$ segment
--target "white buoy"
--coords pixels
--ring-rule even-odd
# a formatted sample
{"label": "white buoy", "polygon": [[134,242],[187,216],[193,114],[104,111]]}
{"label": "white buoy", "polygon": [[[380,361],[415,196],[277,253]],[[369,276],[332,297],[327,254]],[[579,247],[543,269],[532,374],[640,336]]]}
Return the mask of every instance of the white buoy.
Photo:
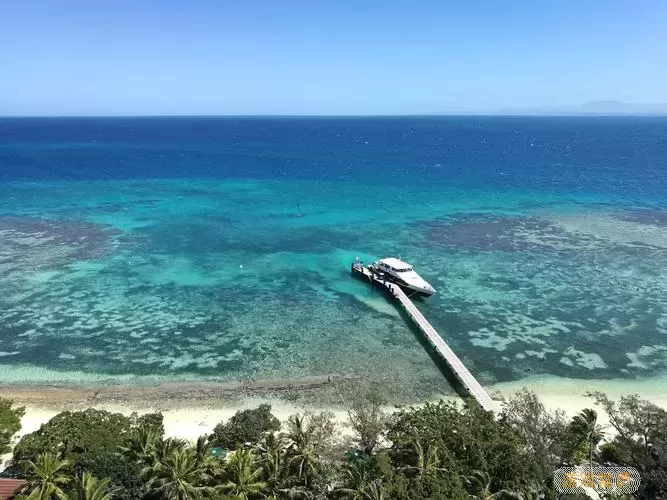
{"label": "white buoy", "polygon": [[242,264],[238,267],[241,269],[243,269],[243,265]]}

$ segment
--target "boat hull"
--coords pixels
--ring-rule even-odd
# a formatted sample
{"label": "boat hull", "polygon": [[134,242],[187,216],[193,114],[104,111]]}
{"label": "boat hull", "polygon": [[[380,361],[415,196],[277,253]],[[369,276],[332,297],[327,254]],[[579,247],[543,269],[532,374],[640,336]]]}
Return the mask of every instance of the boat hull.
{"label": "boat hull", "polygon": [[401,287],[408,295],[417,294],[420,296],[427,297],[432,296],[435,292],[435,290],[424,289],[410,285],[394,276],[391,274],[381,271],[377,267],[373,265],[369,265],[368,268],[369,270],[382,279],[395,284]]}
{"label": "boat hull", "polygon": [[435,290],[428,290],[415,287],[403,283],[398,280],[394,280],[394,283],[398,285],[408,294],[415,293],[425,297],[431,297],[435,292]]}

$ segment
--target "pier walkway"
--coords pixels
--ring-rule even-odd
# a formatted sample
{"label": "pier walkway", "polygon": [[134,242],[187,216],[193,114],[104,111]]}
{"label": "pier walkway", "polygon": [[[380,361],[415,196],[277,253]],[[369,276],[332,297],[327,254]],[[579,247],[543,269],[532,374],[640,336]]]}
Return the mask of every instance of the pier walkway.
{"label": "pier walkway", "polygon": [[483,387],[475,378],[460,359],[442,338],[417,308],[412,301],[398,285],[381,279],[360,263],[355,263],[352,267],[352,272],[366,277],[371,284],[383,287],[400,303],[405,311],[417,326],[437,352],[443,358],[454,375],[466,390],[484,410],[495,413],[499,410],[498,406]]}

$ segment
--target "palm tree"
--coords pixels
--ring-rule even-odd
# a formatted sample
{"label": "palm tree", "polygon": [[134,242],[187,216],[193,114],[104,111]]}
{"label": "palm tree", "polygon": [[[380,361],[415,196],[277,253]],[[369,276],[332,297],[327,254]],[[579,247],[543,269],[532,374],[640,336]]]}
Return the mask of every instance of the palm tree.
{"label": "palm tree", "polygon": [[336,491],[345,494],[354,500],[362,500],[367,498],[367,489],[369,486],[369,471],[366,462],[363,460],[356,460],[349,463],[343,471],[345,487],[337,488]]}
{"label": "palm tree", "polygon": [[194,446],[195,455],[200,462],[205,462],[211,457],[210,452],[212,448],[207,435],[201,435],[197,440]]}
{"label": "palm tree", "polygon": [[261,496],[263,489],[267,487],[267,482],[259,481],[262,471],[258,466],[251,450],[247,448],[240,448],[232,454],[227,465],[226,470],[228,480],[220,489],[243,500],[255,497]]}
{"label": "palm tree", "polygon": [[491,477],[486,471],[475,470],[465,479],[469,490],[472,492],[470,496],[470,500],[484,500],[507,499],[518,499],[523,498],[515,492],[505,489],[492,493],[491,490]]}
{"label": "palm tree", "polygon": [[588,408],[583,410],[577,415],[573,419],[571,423],[571,427],[579,437],[581,435],[580,443],[586,440],[589,450],[589,466],[592,470],[592,465],[593,451],[604,436],[604,427],[597,423],[597,411]]}
{"label": "palm tree", "polygon": [[531,490],[524,490],[526,491],[521,491],[511,494],[506,498],[509,500],[538,500],[543,498],[537,491]]}
{"label": "palm tree", "polygon": [[416,438],[412,443],[416,454],[416,465],[412,466],[406,466],[399,468],[406,470],[417,470],[417,477],[420,478],[425,475],[433,475],[439,472],[447,472],[446,468],[441,467],[441,461],[438,455],[438,448],[434,445],[429,445],[426,450]]}
{"label": "palm tree", "polygon": [[261,468],[263,472],[263,478],[267,483],[269,490],[275,495],[288,486],[288,482],[289,478],[286,455],[287,442],[284,436],[279,434],[277,435],[269,433],[264,438],[255,448],[257,463]]}
{"label": "palm tree", "polygon": [[142,426],[126,441],[124,445],[119,448],[121,452],[132,461],[145,465],[149,465],[154,459],[156,444],[158,440],[158,436],[149,426]]}
{"label": "palm tree", "polygon": [[49,500],[53,498],[67,500],[67,496],[65,492],[62,488],[71,482],[71,478],[68,474],[69,470],[70,462],[66,460],[61,460],[55,455],[47,452],[39,455],[35,461],[26,461],[24,464],[28,471],[28,478],[23,490],[27,494],[27,498],[31,500]]}
{"label": "palm tree", "polygon": [[386,499],[385,495],[385,491],[380,480],[375,480],[370,483],[365,494],[365,500],[384,500]]}
{"label": "palm tree", "polygon": [[187,448],[187,443],[184,439],[170,438],[165,439],[161,438],[156,440],[154,447],[153,455],[154,461],[161,462],[174,455],[175,452],[183,450]]}
{"label": "palm tree", "polygon": [[[162,457],[152,466],[145,469],[142,474],[147,478],[146,488],[150,494],[166,500],[195,500],[203,498],[204,494],[209,492],[210,488],[204,485],[208,478],[205,468],[200,462],[194,452],[190,449],[182,447],[175,447],[168,456]],[[170,444],[164,448],[174,448]]]}
{"label": "palm tree", "polygon": [[205,472],[208,484],[217,484],[223,481],[225,461],[220,457],[213,456],[211,452],[213,447],[208,435],[201,435],[194,444],[191,444],[190,447],[193,451],[198,462]]}
{"label": "palm tree", "polygon": [[309,479],[316,474],[319,464],[319,459],[313,431],[306,426],[305,417],[298,415],[292,415],[288,421],[288,430],[286,437],[291,443],[288,448],[289,462],[290,466],[294,467],[299,481],[303,481],[304,486],[308,487]]}
{"label": "palm tree", "polygon": [[99,480],[93,476],[90,472],[84,472],[83,474],[77,477],[77,494],[76,496],[78,500],[109,500],[113,497],[108,491],[108,487],[109,479]]}
{"label": "palm tree", "polygon": [[345,487],[334,490],[347,495],[345,498],[349,498],[353,500],[385,500],[385,492],[379,479],[370,481],[370,471],[366,460],[358,460],[348,464],[344,471],[345,479]]}

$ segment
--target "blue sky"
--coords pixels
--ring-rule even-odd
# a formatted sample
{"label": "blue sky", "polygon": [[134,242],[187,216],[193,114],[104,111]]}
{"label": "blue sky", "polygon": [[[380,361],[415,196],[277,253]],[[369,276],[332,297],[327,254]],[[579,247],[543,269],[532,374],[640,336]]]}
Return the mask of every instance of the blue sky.
{"label": "blue sky", "polygon": [[667,2],[663,0],[468,0],[464,1],[286,0],[108,0],[2,0],[0,8],[0,115],[251,114],[395,114],[445,112],[483,112],[569,106],[596,100],[616,100],[634,102],[667,102]]}

